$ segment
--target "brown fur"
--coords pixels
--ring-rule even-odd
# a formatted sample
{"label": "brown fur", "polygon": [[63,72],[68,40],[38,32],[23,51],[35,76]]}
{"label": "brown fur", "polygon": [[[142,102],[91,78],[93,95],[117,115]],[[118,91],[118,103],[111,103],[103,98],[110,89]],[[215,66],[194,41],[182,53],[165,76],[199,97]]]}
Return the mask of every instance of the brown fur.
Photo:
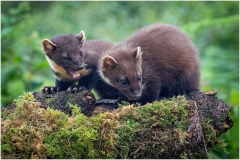
{"label": "brown fur", "polygon": [[[104,59],[100,65],[102,78],[110,85],[117,89],[130,100],[135,100],[139,98],[137,93],[141,92],[141,96],[139,101],[143,104],[147,102],[152,102],[156,100],[160,97],[171,97],[175,95],[184,94],[199,89],[199,63],[197,51],[191,40],[179,29],[173,25],[165,24],[155,24],[144,27],[136,32],[128,39],[116,45],[106,52],[105,54],[113,58],[118,63],[109,68],[105,68],[105,63],[110,63]],[[137,47],[141,47],[142,54],[141,58],[142,64],[134,58],[136,54]],[[128,84],[121,84],[123,79],[127,80]],[[141,80],[138,80],[138,76],[140,76]]]}
{"label": "brown fur", "polygon": [[85,38],[84,33],[85,32],[80,32],[80,33],[75,36],[76,35],[65,35],[54,37],[54,38],[50,40],[52,41],[45,39],[42,41],[42,45],[44,49],[46,56],[47,59],[57,79],[64,81],[73,81],[79,79],[80,77],[75,78],[71,75],[71,71],[77,71],[81,70],[84,66],[84,62],[83,59],[84,53],[82,49],[82,44]]}
{"label": "brown fur", "polygon": [[85,55],[84,61],[85,63],[85,68],[90,71],[89,75],[84,77],[80,79],[79,83],[84,86],[89,90],[94,89],[100,97],[100,93],[99,95],[98,92],[101,92],[102,88],[108,87],[107,86],[103,80],[101,78],[99,74],[98,64],[101,59],[104,55],[104,52],[112,47],[113,45],[112,43],[102,40],[88,40],[83,43],[83,48]]}
{"label": "brown fur", "polygon": [[101,59],[101,58],[106,50],[110,49],[113,45],[113,44],[107,41],[101,40],[88,40],[83,43],[83,49],[85,54],[84,61],[86,66],[90,68],[94,67],[97,68],[98,64]]}
{"label": "brown fur", "polygon": [[[68,87],[73,86],[76,81],[78,81],[78,85],[73,88],[76,91],[74,88],[78,87],[80,89],[83,85],[86,89],[91,90],[100,78],[99,73],[95,70],[97,70],[97,63],[102,55],[103,51],[107,50],[108,48],[112,46],[112,43],[106,41],[100,40],[91,40],[85,41],[85,35],[82,30],[78,35],[65,35],[54,37],[51,41],[45,38],[42,42],[43,47],[48,61],[52,70],[55,75],[56,79],[56,87],[44,87],[41,91],[48,93],[53,93],[57,91],[66,90]],[[80,75],[75,77],[71,74],[71,70]]]}

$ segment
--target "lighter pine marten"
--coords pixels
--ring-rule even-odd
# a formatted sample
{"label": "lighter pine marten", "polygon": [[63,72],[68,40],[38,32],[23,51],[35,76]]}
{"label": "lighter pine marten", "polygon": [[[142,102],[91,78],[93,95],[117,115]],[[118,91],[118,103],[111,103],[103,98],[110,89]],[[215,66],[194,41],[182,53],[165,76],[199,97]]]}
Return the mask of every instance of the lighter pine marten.
{"label": "lighter pine marten", "polygon": [[[53,93],[64,90],[68,90],[68,92],[77,92],[84,88],[90,91],[94,87],[95,83],[100,79],[96,70],[97,68],[97,61],[99,61],[102,51],[106,50],[113,45],[111,43],[106,41],[100,40],[89,40],[85,41],[85,35],[82,30],[79,34],[75,35],[64,35],[55,37],[50,40],[46,39],[42,40],[42,45],[45,52],[46,57],[54,74],[56,79],[55,82],[55,87],[44,87],[40,90],[45,93]],[[78,81],[78,86],[73,84]]]}
{"label": "lighter pine marten", "polygon": [[[200,75],[199,70],[199,65],[200,67],[197,50],[194,45],[187,35],[186,35],[178,28],[172,25],[166,24],[154,24],[142,28],[136,32],[128,39],[120,43],[115,45],[105,52],[104,56],[98,66],[100,75],[105,82],[116,89],[129,100],[137,100],[139,103],[144,104],[148,102],[152,102],[159,99],[159,97],[165,97],[169,98],[176,95],[182,95],[199,89],[199,79]],[[102,96],[107,95],[103,98],[117,98],[116,93],[113,95],[107,92],[101,92]]]}

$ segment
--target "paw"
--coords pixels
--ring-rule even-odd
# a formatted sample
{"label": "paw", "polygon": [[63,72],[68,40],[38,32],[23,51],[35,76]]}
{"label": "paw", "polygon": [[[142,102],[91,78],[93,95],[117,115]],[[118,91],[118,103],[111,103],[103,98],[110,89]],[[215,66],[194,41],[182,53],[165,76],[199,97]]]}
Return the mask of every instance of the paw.
{"label": "paw", "polygon": [[75,86],[72,86],[68,87],[67,92],[70,93],[75,93],[80,92],[86,90],[88,90],[83,86],[73,85]]}
{"label": "paw", "polygon": [[41,92],[44,93],[49,94],[53,94],[57,92],[60,92],[61,90],[61,88],[59,87],[43,87],[42,89],[41,87]]}

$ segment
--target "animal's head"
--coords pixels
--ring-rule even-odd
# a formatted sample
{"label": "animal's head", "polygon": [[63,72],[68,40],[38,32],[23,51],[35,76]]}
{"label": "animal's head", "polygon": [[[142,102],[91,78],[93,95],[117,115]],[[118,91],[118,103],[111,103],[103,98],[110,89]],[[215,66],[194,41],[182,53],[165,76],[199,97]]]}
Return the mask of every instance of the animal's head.
{"label": "animal's head", "polygon": [[111,54],[104,57],[101,66],[102,76],[107,83],[117,89],[130,100],[136,100],[140,98],[142,93],[142,66],[141,68],[142,60],[142,54],[141,49],[142,48],[138,47],[134,49],[122,49],[114,50]]}
{"label": "animal's head", "polygon": [[84,57],[84,53],[82,49],[82,46],[85,39],[85,35],[83,30],[79,34],[75,35],[65,35],[54,37],[51,41],[47,39],[42,40],[42,45],[47,59],[53,71],[57,74],[61,76],[64,76],[70,79],[78,79],[80,75],[79,71],[83,69],[84,67],[84,63],[83,59]]}

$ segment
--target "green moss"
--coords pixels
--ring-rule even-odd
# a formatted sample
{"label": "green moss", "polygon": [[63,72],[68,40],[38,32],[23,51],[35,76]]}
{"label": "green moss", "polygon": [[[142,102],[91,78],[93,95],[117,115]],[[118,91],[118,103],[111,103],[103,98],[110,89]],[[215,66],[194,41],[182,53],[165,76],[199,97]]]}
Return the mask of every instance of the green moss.
{"label": "green moss", "polygon": [[68,102],[68,106],[72,109],[72,113],[70,113],[74,116],[79,115],[81,112],[80,108],[76,105],[69,103]]}
{"label": "green moss", "polygon": [[203,121],[202,123],[202,127],[204,135],[204,138],[207,146],[214,146],[213,149],[214,150],[219,151],[217,152],[221,152],[225,154],[229,154],[228,153],[226,149],[227,144],[223,141],[225,140],[219,138],[216,134],[216,132],[213,126],[209,124],[211,123],[209,122]]}
{"label": "green moss", "polygon": [[[46,110],[40,107],[40,103],[34,101],[33,95],[30,93],[25,93],[16,100],[15,101],[16,109],[12,114],[8,115],[7,119],[3,122],[2,133],[2,145],[7,146],[11,146],[18,154],[19,158],[46,158],[46,152],[44,144],[43,146],[43,141],[46,135],[56,130],[58,126],[64,125],[64,121],[66,124],[67,117],[63,112],[56,111],[49,109]],[[5,154],[7,152],[2,150]]]}
{"label": "green moss", "polygon": [[1,147],[3,152],[7,152],[11,154],[12,152],[13,154],[13,149],[11,145],[9,144],[5,144],[1,145]]}
{"label": "green moss", "polygon": [[122,101],[122,102],[118,104],[118,108],[122,108],[122,107],[130,105],[130,103],[126,101]]}
{"label": "green moss", "polygon": [[46,102],[45,103],[50,107],[52,107],[52,105],[54,102],[55,98],[50,98],[46,99]]}
{"label": "green moss", "polygon": [[119,140],[118,147],[120,148],[120,152],[119,155],[123,158],[127,158],[127,155],[129,150],[129,146],[131,143],[133,139],[132,140],[133,136],[133,132],[141,125],[133,119],[134,118],[128,117],[126,120],[121,126],[118,131],[118,142]]}
{"label": "green moss", "polygon": [[[189,143],[189,136],[186,132],[189,123],[188,118],[188,107],[187,100],[183,97],[179,96],[171,99],[147,104],[144,107],[137,104],[124,106],[115,110],[111,113],[107,112],[92,117],[88,117],[81,113],[80,108],[70,103],[68,105],[72,110],[72,115],[70,116],[60,111],[48,108],[46,109],[40,107],[41,103],[35,102],[31,93],[24,93],[19,99],[15,100],[16,108],[14,112],[6,117],[3,122],[2,133],[2,152],[5,158],[45,158],[49,157],[54,158],[74,158],[76,159],[85,158],[156,158],[171,157],[172,153],[168,153],[168,147],[176,151],[176,155],[183,157],[186,158],[192,157],[187,152],[183,150]],[[209,123],[204,123],[203,128],[206,143],[211,145],[218,143],[215,131]]]}
{"label": "green moss", "polygon": [[[134,137],[140,137],[144,135],[146,130],[153,130],[156,128],[162,128],[163,132],[166,132],[166,129],[171,127],[174,128],[178,128],[182,131],[186,131],[189,123],[188,118],[188,114],[187,107],[189,107],[188,103],[184,97],[179,96],[173,98],[170,100],[165,100],[159,101],[152,103],[147,104],[143,107],[144,106],[126,106],[116,110],[121,118],[122,124],[118,131],[118,146],[121,152],[119,154],[121,158],[128,158],[129,155],[130,145],[135,143]],[[134,148],[139,151],[143,151],[144,145],[139,144],[138,148]],[[157,152],[159,153],[158,148],[155,152],[151,147],[150,149],[152,153]],[[139,158],[136,154],[131,158]],[[153,135],[149,135],[149,139],[151,139]],[[149,151],[146,147],[144,151]],[[163,135],[162,133],[162,137],[167,136],[169,135]],[[161,141],[165,141],[164,137]],[[144,157],[139,156],[144,159]]]}
{"label": "green moss", "polygon": [[138,122],[142,124],[145,128],[169,126],[175,126],[178,128],[182,128],[184,131],[188,125],[188,113],[187,109],[188,105],[186,100],[182,97],[178,96],[180,97],[174,98],[173,97],[171,101],[168,100],[164,100],[145,105],[144,107],[134,107],[125,115],[123,117],[125,116],[129,118],[130,117],[134,119]]}
{"label": "green moss", "polygon": [[6,111],[1,111],[1,117],[3,120],[7,119],[7,115],[8,116]]}
{"label": "green moss", "polygon": [[58,132],[54,132],[46,136],[45,145],[47,149],[48,155],[57,158],[108,158],[112,157],[114,150],[115,152],[114,139],[115,141],[114,132],[114,127],[112,127],[117,125],[112,119],[113,118],[110,113],[102,114],[98,116],[89,118],[84,115],[80,113],[81,114],[74,114],[74,117],[69,118],[69,124],[61,128]]}

